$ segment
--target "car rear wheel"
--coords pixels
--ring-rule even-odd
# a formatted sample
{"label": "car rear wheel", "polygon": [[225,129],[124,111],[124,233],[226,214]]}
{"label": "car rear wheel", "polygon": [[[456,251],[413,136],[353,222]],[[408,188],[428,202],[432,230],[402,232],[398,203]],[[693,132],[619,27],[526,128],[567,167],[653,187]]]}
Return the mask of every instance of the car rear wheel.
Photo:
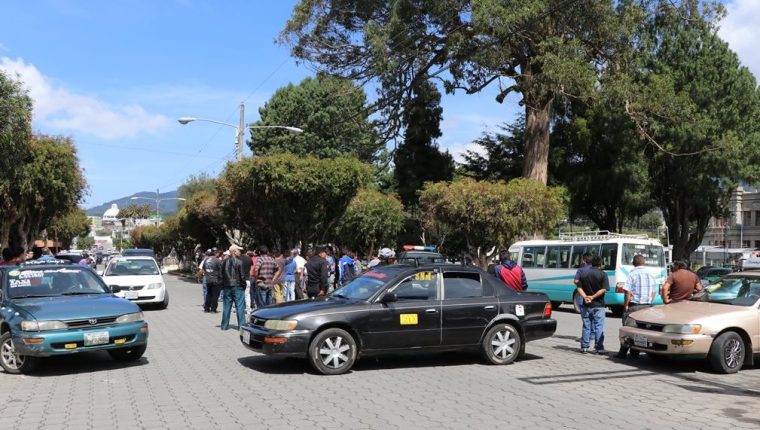
{"label": "car rear wheel", "polygon": [[309,347],[309,358],[312,365],[318,372],[327,375],[336,375],[345,373],[352,367],[356,359],[357,353],[357,347],[356,342],[352,336],[344,330],[336,328],[329,328],[317,334],[312,341]]}
{"label": "car rear wheel", "polygon": [[146,350],[147,345],[138,345],[140,346],[129,347],[125,348],[113,349],[108,350],[109,355],[114,359],[118,361],[125,362],[130,362],[139,360],[143,355]]}
{"label": "car rear wheel", "polygon": [[482,350],[485,357],[490,363],[500,365],[512,363],[520,355],[521,351],[524,351],[522,347],[523,341],[518,331],[514,326],[504,323],[500,323],[491,328],[487,333],[482,343]]}
{"label": "car rear wheel", "polygon": [[573,305],[574,311],[579,314],[581,313],[579,302],[580,297],[578,292],[576,291],[573,295],[572,301]]}
{"label": "car rear wheel", "polygon": [[742,368],[746,353],[744,341],[738,333],[730,331],[720,334],[714,341],[710,349],[709,356],[709,360],[712,368],[718,372],[728,374],[737,372]]}
{"label": "car rear wheel", "polygon": [[0,364],[7,373],[16,374],[29,373],[37,366],[39,359],[36,357],[21,355],[17,354],[15,348],[10,331],[6,331],[0,338]]}

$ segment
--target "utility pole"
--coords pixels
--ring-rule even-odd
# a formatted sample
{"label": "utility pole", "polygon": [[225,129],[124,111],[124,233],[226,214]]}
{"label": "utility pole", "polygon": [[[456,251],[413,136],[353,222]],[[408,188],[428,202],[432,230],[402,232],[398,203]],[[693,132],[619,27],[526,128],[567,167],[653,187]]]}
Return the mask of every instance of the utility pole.
{"label": "utility pole", "polygon": [[161,219],[160,218],[160,196],[159,189],[157,189],[156,192],[156,204],[157,222],[156,226],[160,226]]}
{"label": "utility pole", "polygon": [[243,101],[241,102],[239,112],[240,113],[239,120],[239,124],[237,128],[236,153],[236,157],[237,161],[242,160],[243,156],[243,148],[245,131],[245,127],[244,112],[245,110]]}

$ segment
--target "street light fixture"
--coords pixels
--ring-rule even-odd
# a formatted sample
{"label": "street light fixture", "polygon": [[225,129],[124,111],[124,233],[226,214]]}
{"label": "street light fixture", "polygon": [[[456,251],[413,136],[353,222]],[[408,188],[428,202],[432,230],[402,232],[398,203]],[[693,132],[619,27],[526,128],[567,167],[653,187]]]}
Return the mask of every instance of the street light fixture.
{"label": "street light fixture", "polygon": [[155,201],[156,205],[157,221],[157,226],[160,226],[160,202],[163,200],[171,200],[186,201],[186,199],[181,197],[169,198],[161,198],[160,195],[158,188],[156,191],[156,197],[154,198],[138,196],[134,196],[129,199],[132,200],[143,199]]}
{"label": "street light fixture", "polygon": [[194,121],[200,121],[209,122],[234,128],[236,129],[236,156],[237,160],[241,160],[243,155],[243,144],[244,132],[246,128],[251,129],[283,129],[295,133],[301,133],[305,131],[300,128],[291,126],[270,125],[266,126],[249,124],[246,125],[244,121],[244,104],[240,103],[240,116],[239,125],[236,125],[210,119],[193,117],[181,117],[177,120],[180,124],[185,125]]}

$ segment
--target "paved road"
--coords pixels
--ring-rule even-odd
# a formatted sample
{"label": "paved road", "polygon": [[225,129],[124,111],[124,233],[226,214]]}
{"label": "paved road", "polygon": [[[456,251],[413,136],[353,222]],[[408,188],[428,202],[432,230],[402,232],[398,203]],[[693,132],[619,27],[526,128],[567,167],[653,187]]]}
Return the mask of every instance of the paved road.
{"label": "paved road", "polygon": [[[644,429],[756,429],[760,427],[760,366],[735,375],[716,375],[699,363],[654,363],[646,358],[630,361],[577,353],[580,318],[567,310],[554,313],[560,324],[556,336],[527,345],[528,358],[509,366],[486,366],[477,354],[439,354],[361,360],[350,374],[330,378],[314,374],[305,361],[271,358],[251,353],[240,345],[236,330],[219,331],[220,314],[202,314],[200,286],[168,275],[171,305],[166,311],[148,310],[144,312],[152,330],[148,351],[140,362],[127,366],[112,361],[106,353],[92,353],[47,360],[33,376],[14,376],[0,373],[0,429],[173,428],[223,429],[254,428],[288,429],[299,428],[448,428],[455,429],[503,426],[507,428]],[[610,317],[607,329],[609,350],[617,348],[616,334],[620,321]]]}

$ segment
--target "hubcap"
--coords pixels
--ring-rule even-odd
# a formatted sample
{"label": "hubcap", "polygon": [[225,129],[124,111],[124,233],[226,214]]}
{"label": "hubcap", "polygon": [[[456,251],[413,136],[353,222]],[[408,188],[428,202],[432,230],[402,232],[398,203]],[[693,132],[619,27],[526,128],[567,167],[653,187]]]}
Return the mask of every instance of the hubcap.
{"label": "hubcap", "polygon": [[731,339],[725,344],[724,351],[724,357],[726,365],[730,368],[735,368],[738,366],[741,359],[742,351],[742,347],[741,342],[735,339]]}
{"label": "hubcap", "polygon": [[509,355],[513,354],[514,350],[515,339],[509,330],[504,329],[496,332],[491,341],[492,349],[494,356],[506,360]]}
{"label": "hubcap", "polygon": [[6,365],[8,367],[16,370],[20,368],[24,363],[25,359],[23,355],[16,355],[15,348],[11,339],[7,339],[0,347],[0,357]]}
{"label": "hubcap", "polygon": [[319,349],[320,359],[324,365],[330,368],[336,369],[344,366],[349,359],[348,355],[350,352],[351,347],[348,343],[344,343],[344,339],[340,336],[333,336],[325,339]]}

